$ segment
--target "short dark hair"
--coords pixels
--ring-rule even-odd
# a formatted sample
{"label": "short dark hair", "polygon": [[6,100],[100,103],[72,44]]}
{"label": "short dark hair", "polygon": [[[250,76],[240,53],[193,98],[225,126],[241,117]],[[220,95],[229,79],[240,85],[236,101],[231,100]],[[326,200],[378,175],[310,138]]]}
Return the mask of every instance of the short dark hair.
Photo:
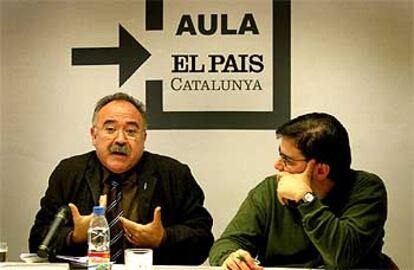
{"label": "short dark hair", "polygon": [[143,118],[145,129],[147,125],[146,111],[145,113],[145,106],[141,101],[137,99],[132,96],[122,92],[118,92],[116,93],[105,96],[98,101],[95,106],[92,118],[92,122],[93,126],[95,124],[97,115],[100,110],[107,104],[113,101],[119,100],[126,101],[130,103],[135,106],[140,113]]}
{"label": "short dark hair", "polygon": [[328,177],[334,181],[339,181],[350,173],[351,157],[351,153],[348,134],[344,127],[334,116],[324,113],[317,113],[315,112],[296,117],[279,127],[276,131],[277,138],[286,137],[294,139],[297,147],[308,160],[314,159],[318,162],[327,163],[330,167],[330,172]]}

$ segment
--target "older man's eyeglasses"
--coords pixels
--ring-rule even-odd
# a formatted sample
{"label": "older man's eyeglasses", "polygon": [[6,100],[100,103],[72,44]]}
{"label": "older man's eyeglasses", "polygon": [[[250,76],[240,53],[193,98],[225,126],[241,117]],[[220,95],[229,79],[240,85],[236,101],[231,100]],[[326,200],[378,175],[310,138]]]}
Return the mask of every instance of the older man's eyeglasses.
{"label": "older man's eyeglasses", "polygon": [[110,138],[114,138],[118,136],[119,132],[122,132],[125,137],[129,139],[135,140],[139,138],[143,130],[138,128],[134,126],[125,128],[126,129],[122,129],[109,125],[105,125],[100,129],[105,137]]}

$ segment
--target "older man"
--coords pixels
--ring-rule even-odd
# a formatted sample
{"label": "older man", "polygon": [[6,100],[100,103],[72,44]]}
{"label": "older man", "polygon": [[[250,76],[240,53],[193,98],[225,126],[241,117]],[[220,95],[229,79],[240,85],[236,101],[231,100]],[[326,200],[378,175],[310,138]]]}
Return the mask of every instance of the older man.
{"label": "older man", "polygon": [[[117,215],[107,218],[112,220],[121,232],[119,237],[111,236],[111,261],[122,262],[124,249],[130,247],[146,247],[154,249],[154,264],[200,264],[206,259],[213,240],[211,231],[212,219],[207,210],[203,207],[204,195],[191,173],[189,167],[172,158],[151,153],[144,150],[147,134],[146,129],[147,125],[143,104],[131,96],[124,93],[117,93],[100,99],[94,110],[90,132],[92,143],[96,150],[61,161],[52,173],[45,196],[41,200],[41,208],[37,214],[30,235],[29,244],[31,252],[35,252],[48,230],[56,212],[62,205],[69,205],[73,217],[70,223],[59,231],[54,244],[57,253],[82,256],[87,254],[87,232],[93,206],[98,204],[100,195],[108,194],[108,211],[110,204],[117,211]],[[116,189],[115,195],[110,194]]]}
{"label": "older man", "polygon": [[215,242],[210,252],[210,264],[215,265],[223,265],[224,268],[234,270],[261,269],[265,266],[273,266],[339,269],[360,268],[387,268],[386,256],[382,254],[384,227],[387,215],[387,199],[385,186],[379,177],[373,174],[350,168],[351,155],[347,131],[337,119],[325,113],[310,113],[296,118],[281,126],[276,133],[280,139],[279,152],[280,157],[275,164],[275,168],[280,172],[276,175],[268,177],[251,190],[238,212],[219,239]]}

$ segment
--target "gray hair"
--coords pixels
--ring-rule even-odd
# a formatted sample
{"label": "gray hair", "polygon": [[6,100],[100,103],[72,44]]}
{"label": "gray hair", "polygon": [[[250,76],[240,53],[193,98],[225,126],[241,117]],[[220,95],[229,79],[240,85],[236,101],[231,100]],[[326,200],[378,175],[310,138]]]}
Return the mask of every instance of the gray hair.
{"label": "gray hair", "polygon": [[94,125],[96,122],[97,115],[100,110],[107,104],[113,101],[119,100],[128,102],[132,104],[140,113],[144,121],[144,126],[146,129],[147,125],[147,121],[145,109],[145,105],[139,100],[130,95],[127,94],[122,92],[119,92],[105,96],[98,101],[95,106],[92,118],[92,124]]}

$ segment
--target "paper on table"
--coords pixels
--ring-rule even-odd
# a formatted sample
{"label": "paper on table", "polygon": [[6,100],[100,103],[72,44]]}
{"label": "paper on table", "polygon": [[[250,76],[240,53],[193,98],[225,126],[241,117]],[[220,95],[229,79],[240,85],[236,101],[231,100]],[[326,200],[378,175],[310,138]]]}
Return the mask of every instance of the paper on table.
{"label": "paper on table", "polygon": [[82,265],[87,265],[88,261],[88,257],[87,256],[81,257],[68,256],[62,255],[56,255],[56,258],[61,260],[65,261]]}
{"label": "paper on table", "polygon": [[21,260],[27,263],[35,263],[48,262],[48,258],[44,258],[40,257],[35,253],[21,253],[19,256]]}
{"label": "paper on table", "polygon": [[[44,258],[40,257],[35,253],[23,253],[19,255],[20,259],[26,263],[44,263],[49,262],[48,258]],[[71,256],[57,255],[56,258],[62,261],[76,264],[86,266],[88,261],[88,259],[85,255],[85,257],[75,257]]]}
{"label": "paper on table", "polygon": [[[71,266],[79,267],[83,269],[86,267],[88,267],[88,257],[86,256],[82,257],[78,257],[61,255],[56,255],[56,259],[57,259],[60,261],[69,262]],[[110,262],[111,265],[115,264],[113,263],[115,262]]]}

